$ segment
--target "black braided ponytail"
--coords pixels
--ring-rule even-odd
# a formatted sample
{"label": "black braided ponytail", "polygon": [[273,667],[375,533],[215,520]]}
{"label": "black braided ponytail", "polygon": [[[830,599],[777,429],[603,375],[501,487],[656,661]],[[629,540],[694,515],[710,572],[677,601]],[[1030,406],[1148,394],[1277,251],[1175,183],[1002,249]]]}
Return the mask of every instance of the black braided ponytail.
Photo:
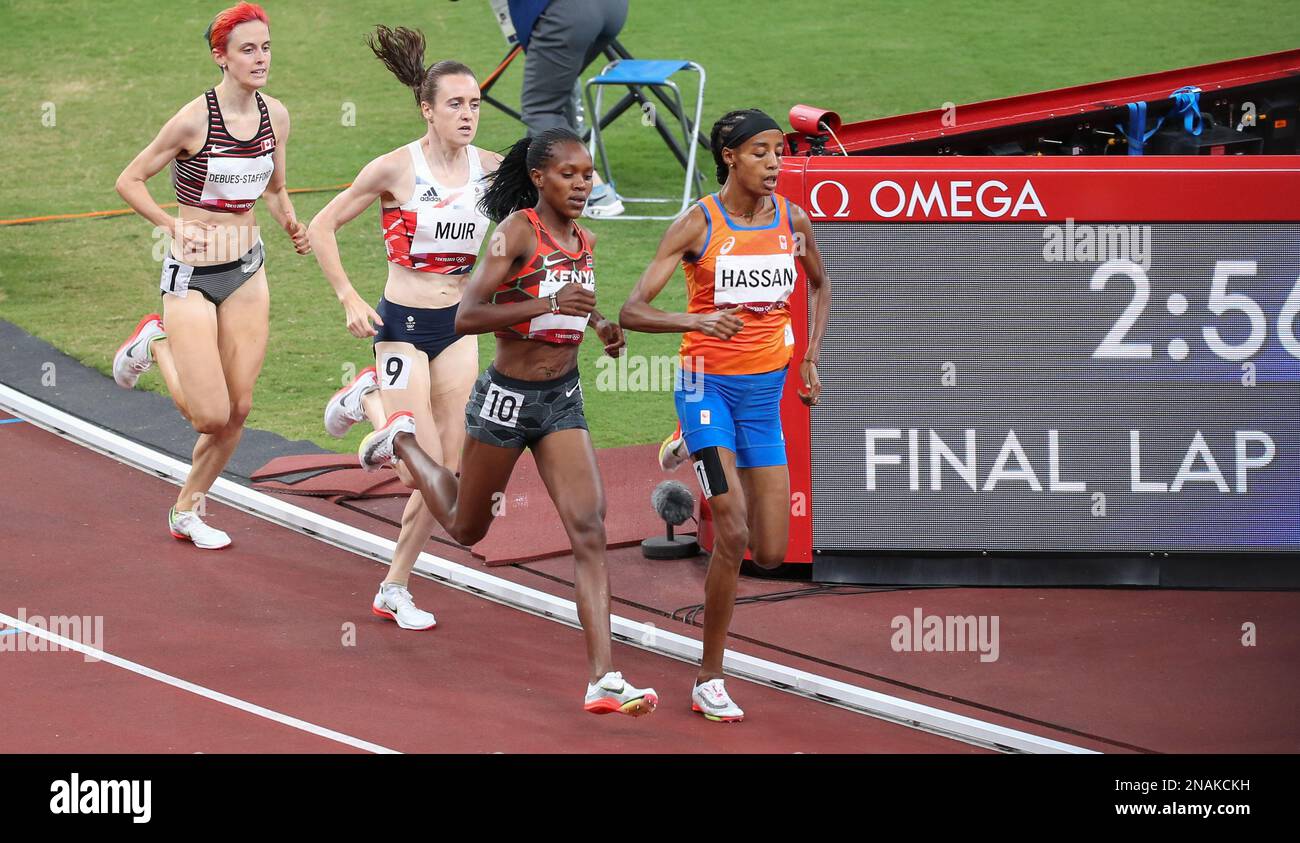
{"label": "black braided ponytail", "polygon": [[526,137],[516,142],[506,154],[495,172],[488,175],[489,185],[479,203],[479,209],[488,217],[498,223],[510,214],[521,209],[536,206],[539,194],[529,174],[533,169],[542,169],[551,160],[554,148],[558,145],[571,142],[582,145],[581,138],[568,128],[558,127],[547,130],[532,138]]}

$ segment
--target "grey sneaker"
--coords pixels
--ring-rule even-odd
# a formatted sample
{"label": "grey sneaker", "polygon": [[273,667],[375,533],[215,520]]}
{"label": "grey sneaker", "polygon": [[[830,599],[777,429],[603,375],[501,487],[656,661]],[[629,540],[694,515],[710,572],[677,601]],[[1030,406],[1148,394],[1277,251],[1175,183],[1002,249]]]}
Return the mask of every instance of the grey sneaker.
{"label": "grey sneaker", "polygon": [[583,212],[584,216],[592,218],[607,218],[621,215],[625,209],[622,199],[609,183],[603,183],[593,188]]}

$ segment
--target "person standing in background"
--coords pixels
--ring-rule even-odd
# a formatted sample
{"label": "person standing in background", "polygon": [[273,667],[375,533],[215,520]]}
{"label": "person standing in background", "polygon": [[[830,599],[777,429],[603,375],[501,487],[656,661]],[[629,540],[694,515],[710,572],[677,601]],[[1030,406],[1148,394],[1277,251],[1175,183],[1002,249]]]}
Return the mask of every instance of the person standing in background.
{"label": "person standing in background", "polygon": [[[521,94],[522,119],[532,137],[554,128],[567,128],[578,132],[574,93],[580,74],[619,34],[627,18],[629,0],[509,0],[508,5],[517,38],[527,57]],[[618,216],[624,209],[622,201],[612,187],[598,177],[583,215],[595,218]]]}

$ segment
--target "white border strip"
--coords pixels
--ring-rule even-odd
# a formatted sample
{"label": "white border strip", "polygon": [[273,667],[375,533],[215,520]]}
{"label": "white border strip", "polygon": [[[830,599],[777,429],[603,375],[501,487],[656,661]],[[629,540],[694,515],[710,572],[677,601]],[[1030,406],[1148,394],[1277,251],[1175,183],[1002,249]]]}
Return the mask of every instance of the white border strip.
{"label": "white border strip", "polygon": [[33,636],[45,639],[68,650],[76,651],[91,659],[102,661],[199,696],[320,737],[376,754],[401,754],[394,750],[298,719],[161,672],[40,628],[0,612],[0,623]]}
{"label": "white border strip", "polygon": [[[993,749],[1032,753],[1095,754],[1095,751],[898,698],[749,655],[726,650],[723,666],[727,673],[880,718]],[[183,482],[190,466],[0,384],[0,408],[124,463],[177,482]],[[395,542],[286,502],[281,499],[218,477],[208,496],[261,518],[388,564],[395,549]],[[575,603],[424,552],[417,559],[415,570],[454,587],[578,627]],[[695,639],[611,614],[611,631],[616,637],[637,647],[696,664],[702,659],[702,644]]]}

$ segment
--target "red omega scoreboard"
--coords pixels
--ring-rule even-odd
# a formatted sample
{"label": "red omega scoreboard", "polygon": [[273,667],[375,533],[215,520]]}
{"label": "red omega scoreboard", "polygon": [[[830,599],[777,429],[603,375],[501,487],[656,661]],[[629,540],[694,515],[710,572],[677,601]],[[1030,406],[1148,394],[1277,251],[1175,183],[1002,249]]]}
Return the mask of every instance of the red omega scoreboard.
{"label": "red omega scoreboard", "polygon": [[[1037,584],[1295,587],[1300,582],[1300,160],[1293,154],[1231,154],[1231,143],[1193,155],[1131,154],[1122,125],[1128,103],[1144,97],[1155,121],[1163,107],[1183,127],[1170,92],[1195,84],[1206,124],[1224,125],[1212,112],[1260,107],[1218,92],[1253,94],[1274,111],[1271,143],[1295,144],[1292,92],[1300,88],[1300,50],[1286,53],[957,108],[955,124],[941,111],[841,126],[832,114],[824,154],[808,155],[812,132],[790,134],[778,190],[807,210],[833,286],[832,314],[821,352],[822,399],[811,412],[797,399],[797,366],[807,344],[807,289],[802,273],[791,302],[796,344],[782,410],[793,489],[789,563],[813,563],[813,579],[826,582],[1018,585]],[[977,143],[1046,147],[1064,119],[1069,133],[1088,132],[1107,154],[971,154]]]}

